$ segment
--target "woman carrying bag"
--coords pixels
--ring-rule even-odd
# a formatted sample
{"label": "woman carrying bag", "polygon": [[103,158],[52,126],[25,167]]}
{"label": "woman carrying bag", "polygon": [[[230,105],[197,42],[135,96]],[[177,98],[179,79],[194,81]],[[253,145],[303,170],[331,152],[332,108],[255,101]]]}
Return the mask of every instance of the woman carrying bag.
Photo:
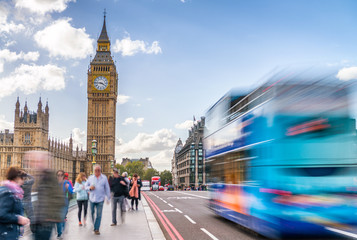
{"label": "woman carrying bag", "polygon": [[136,210],[138,210],[138,202],[140,194],[139,192],[140,190],[141,185],[141,181],[138,181],[138,176],[136,173],[133,175],[133,179],[131,181],[131,188],[129,192],[129,194],[131,198],[131,209],[134,210],[134,202],[135,200]]}

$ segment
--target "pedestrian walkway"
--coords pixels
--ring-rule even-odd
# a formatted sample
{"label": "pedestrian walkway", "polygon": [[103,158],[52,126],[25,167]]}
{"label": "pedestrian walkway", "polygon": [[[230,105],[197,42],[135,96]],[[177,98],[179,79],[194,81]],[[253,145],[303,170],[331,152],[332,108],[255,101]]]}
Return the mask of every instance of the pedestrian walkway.
{"label": "pedestrian walkway", "polygon": [[[100,229],[100,235],[94,235],[89,206],[88,207],[87,225],[82,227],[78,226],[77,206],[71,208],[69,211],[67,216],[68,220],[66,224],[65,232],[63,236],[65,240],[76,239],[80,240],[101,239],[106,239],[110,240],[119,238],[129,240],[131,239],[136,240],[163,240],[165,238],[157,222],[144,197],[139,202],[139,207],[138,211],[130,211],[126,213],[125,223],[123,225],[120,221],[120,213],[117,218],[118,224],[117,226],[110,226],[112,222],[111,209],[111,204],[104,204]],[[25,234],[24,240],[31,240],[32,238],[30,232],[26,231],[29,234]],[[57,234],[52,233],[52,239],[56,239]]]}

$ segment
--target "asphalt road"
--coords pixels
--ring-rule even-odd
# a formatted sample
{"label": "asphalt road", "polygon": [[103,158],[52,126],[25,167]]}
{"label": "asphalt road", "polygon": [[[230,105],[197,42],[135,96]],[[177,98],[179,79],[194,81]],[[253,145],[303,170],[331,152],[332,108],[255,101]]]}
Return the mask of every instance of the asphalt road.
{"label": "asphalt road", "polygon": [[[267,239],[261,236],[242,228],[238,225],[214,214],[207,206],[208,192],[184,191],[171,191],[157,192],[145,192],[147,197],[153,201],[148,200],[157,219],[165,235],[166,239],[178,239],[209,240],[213,239],[228,240],[236,239],[243,240],[248,240]],[[149,202],[154,203],[154,206]]]}

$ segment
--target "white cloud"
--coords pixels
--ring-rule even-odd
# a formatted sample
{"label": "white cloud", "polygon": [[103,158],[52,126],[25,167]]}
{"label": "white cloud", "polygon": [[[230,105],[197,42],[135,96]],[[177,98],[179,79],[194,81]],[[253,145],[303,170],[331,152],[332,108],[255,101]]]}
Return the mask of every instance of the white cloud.
{"label": "white cloud", "polygon": [[[73,147],[76,148],[78,146],[80,148],[84,146],[85,148],[86,144],[86,133],[85,131],[78,128],[74,128],[72,131]],[[65,140],[69,141],[69,138]]]}
{"label": "white cloud", "polygon": [[15,0],[15,7],[28,9],[30,12],[37,13],[42,15],[47,13],[48,12],[60,12],[64,11],[67,7],[68,2],[74,2],[77,0]]}
{"label": "white cloud", "polygon": [[193,126],[193,121],[191,120],[186,120],[185,122],[181,123],[175,124],[175,128],[180,129],[186,129],[184,130],[189,129]]}
{"label": "white cloud", "polygon": [[151,45],[151,46],[147,43],[141,40],[131,40],[129,36],[121,40],[117,39],[114,44],[113,47],[113,51],[116,52],[121,52],[122,56],[132,56],[140,52],[148,54],[153,54],[151,53],[157,54],[162,52],[158,41],[154,41]]}
{"label": "white cloud", "polygon": [[175,146],[178,138],[172,130],[168,129],[162,129],[157,131],[152,134],[144,133],[140,133],[132,140],[127,143],[121,142],[116,144],[116,151],[118,154],[135,153],[140,153],[145,151],[150,152],[166,150],[173,149]]}
{"label": "white cloud", "polygon": [[5,115],[0,115],[0,130],[3,131],[5,129],[9,129],[12,133],[14,129],[14,123],[12,122],[10,122],[5,119]]}
{"label": "white cloud", "polygon": [[16,41],[12,40],[13,41],[8,41],[5,43],[5,47],[14,46],[12,45],[16,44]]}
{"label": "white cloud", "polygon": [[339,79],[343,81],[349,81],[347,80],[357,79],[357,67],[347,67],[349,68],[344,68],[340,70],[336,76]]}
{"label": "white cloud", "polygon": [[4,71],[4,63],[7,62],[12,62],[18,60],[33,61],[37,61],[39,57],[39,52],[31,52],[25,53],[21,51],[18,55],[16,52],[12,52],[7,49],[2,49],[4,50],[0,50],[0,73]]}
{"label": "white cloud", "polygon": [[57,66],[49,64],[45,65],[28,65],[22,64],[6,77],[0,78],[0,85],[2,86],[0,89],[0,99],[4,97],[8,96],[17,91],[21,91],[26,94],[30,94],[34,93],[39,90],[43,90],[47,91],[64,89],[65,85],[64,75],[66,71],[65,68],[61,68]]}
{"label": "white cloud", "polygon": [[148,98],[145,100],[150,101],[154,100],[152,99],[154,98]]}
{"label": "white cloud", "polygon": [[25,29],[25,26],[22,24],[16,24],[12,21],[8,22],[8,17],[10,6],[4,2],[0,2],[0,33],[10,33],[12,32],[17,33]]}
{"label": "white cloud", "polygon": [[128,118],[126,118],[124,122],[123,121],[122,125],[126,125],[135,123],[139,126],[143,126],[144,118],[138,118],[136,119],[132,117]]}
{"label": "white cloud", "polygon": [[118,95],[117,100],[119,105],[122,104],[126,103],[127,102],[128,102],[131,97],[130,96],[122,95]]}
{"label": "white cloud", "polygon": [[66,19],[61,19],[54,22],[49,26],[42,30],[37,32],[34,36],[35,40],[39,46],[49,51],[50,56],[56,56],[63,57],[66,59],[82,59],[89,55],[89,54],[93,53],[93,41],[85,31],[85,28],[74,28],[70,25],[71,17]]}
{"label": "white cloud", "polygon": [[171,160],[173,156],[173,149],[169,149],[171,150],[167,150],[161,151],[157,154],[149,158],[154,168],[160,171],[162,171],[166,169],[169,170],[171,170]]}

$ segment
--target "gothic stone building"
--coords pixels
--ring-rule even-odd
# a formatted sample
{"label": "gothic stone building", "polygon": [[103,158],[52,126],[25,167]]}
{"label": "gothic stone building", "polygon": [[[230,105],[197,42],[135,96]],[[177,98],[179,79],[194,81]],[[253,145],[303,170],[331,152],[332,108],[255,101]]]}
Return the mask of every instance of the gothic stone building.
{"label": "gothic stone building", "polygon": [[203,141],[203,133],[205,125],[205,118],[201,116],[201,120],[196,123],[189,131],[189,136],[186,141],[184,145],[181,147],[179,142],[178,142],[175,154],[175,160],[174,162],[177,173],[178,186],[182,188],[187,187],[197,187],[201,185],[205,185],[206,183],[204,156]]}
{"label": "gothic stone building", "polygon": [[74,179],[79,172],[83,170],[84,172],[85,160],[85,155],[77,148],[75,152],[73,149],[73,141],[71,136],[68,143],[64,143],[56,140],[50,139],[48,135],[49,131],[49,109],[48,102],[43,110],[42,105],[41,98],[38,103],[38,107],[36,112],[29,111],[26,101],[24,108],[20,112],[20,103],[18,98],[15,107],[14,132],[10,133],[9,129],[5,129],[5,131],[0,133],[0,178],[3,179],[5,175],[5,171],[12,165],[20,167],[31,174],[34,174],[35,170],[30,168],[29,164],[22,159],[26,151],[36,150],[39,151],[48,151],[51,156],[49,164],[51,169],[56,170],[54,171],[61,169],[69,173],[69,178]]}

